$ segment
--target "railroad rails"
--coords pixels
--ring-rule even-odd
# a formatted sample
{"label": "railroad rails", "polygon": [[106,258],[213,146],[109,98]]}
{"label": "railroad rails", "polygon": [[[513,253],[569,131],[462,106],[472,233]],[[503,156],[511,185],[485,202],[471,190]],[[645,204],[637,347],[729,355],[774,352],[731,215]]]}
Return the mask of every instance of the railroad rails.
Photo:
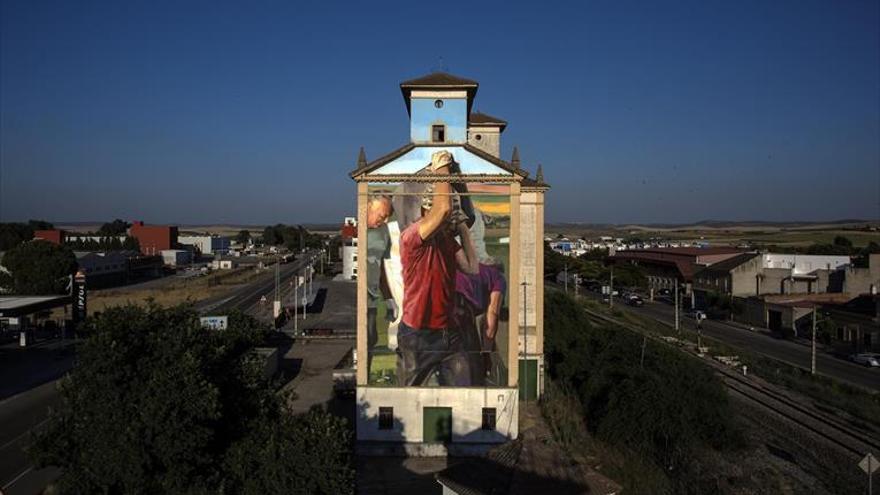
{"label": "railroad rails", "polygon": [[[880,440],[863,431],[859,431],[832,415],[811,408],[788,397],[774,386],[760,382],[743,375],[741,371],[713,359],[702,360],[709,365],[722,377],[722,381],[730,392],[748,401],[784,418],[841,449],[854,458],[862,458],[867,452],[880,453]],[[633,328],[629,325],[616,319],[585,309],[590,318],[632,330],[663,344],[672,344],[656,336]],[[695,355],[682,349],[689,355],[696,357]]]}

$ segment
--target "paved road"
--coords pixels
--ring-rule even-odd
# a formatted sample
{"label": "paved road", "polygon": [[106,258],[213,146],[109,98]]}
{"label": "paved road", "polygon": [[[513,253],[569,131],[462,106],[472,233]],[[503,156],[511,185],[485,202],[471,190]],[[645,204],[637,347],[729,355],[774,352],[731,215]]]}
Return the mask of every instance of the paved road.
{"label": "paved road", "polygon": [[[703,335],[710,337],[736,348],[740,348],[806,369],[810,369],[811,359],[811,350],[809,346],[787,340],[777,339],[764,332],[748,330],[738,326],[715,320],[703,321]],[[880,369],[872,369],[861,366],[824,352],[817,352],[817,373],[873,390],[880,390]],[[641,307],[628,306],[621,301],[615,300],[614,307],[633,312],[671,325],[674,324],[674,306],[661,302],[647,302]],[[685,328],[695,330],[695,321],[682,317],[681,322]],[[595,293],[586,293],[587,297],[598,298]]]}
{"label": "paved road", "polygon": [[[222,313],[237,309],[247,312],[260,301],[261,297],[265,295],[271,300],[275,286],[275,269],[271,265],[266,274],[254,282],[240,288],[229,294],[199,302],[195,306],[197,310],[203,313]],[[307,261],[307,255],[302,255],[293,262],[282,265],[279,270],[281,282],[284,286],[296,272],[304,267]]]}
{"label": "paved road", "polygon": [[[58,472],[54,469],[33,470],[23,450],[30,438],[31,431],[42,426],[48,416],[48,408],[59,403],[55,379],[72,367],[73,358],[66,354],[56,357],[52,354],[41,362],[32,356],[40,349],[29,349],[27,355],[19,349],[0,362],[0,376],[6,384],[29,383],[28,387],[7,391],[6,397],[12,393],[21,392],[0,402],[0,490],[4,495],[27,494],[37,493],[56,477]],[[267,274],[229,294],[195,304],[197,311],[216,314],[238,309],[246,312],[251,311],[263,295],[273,293],[275,280],[274,270],[270,270]],[[284,282],[306,264],[306,257],[302,257],[280,268],[281,277]],[[53,352],[58,343],[47,343],[45,353]],[[39,365],[28,372],[24,369],[34,363]],[[51,366],[40,363],[51,358]],[[19,356],[13,361],[12,355]],[[51,377],[43,376],[51,372]],[[38,383],[44,383],[32,389]],[[6,389],[0,386],[0,392]]]}

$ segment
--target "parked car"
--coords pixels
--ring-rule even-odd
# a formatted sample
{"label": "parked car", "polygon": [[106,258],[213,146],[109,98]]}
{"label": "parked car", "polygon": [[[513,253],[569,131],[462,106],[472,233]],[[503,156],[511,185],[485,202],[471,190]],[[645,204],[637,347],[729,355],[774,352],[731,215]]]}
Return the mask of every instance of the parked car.
{"label": "parked car", "polygon": [[660,290],[659,288],[658,294],[661,296],[668,296],[672,294],[671,290],[667,288],[661,288]]}
{"label": "parked car", "polygon": [[874,353],[863,353],[859,354],[854,354],[849,356],[849,359],[855,363],[863,365],[869,367],[880,367],[880,354]]}
{"label": "parked car", "polygon": [[626,299],[626,303],[631,306],[637,306],[635,307],[641,306],[645,303],[644,302],[641,297],[640,297],[636,295],[631,295]]}
{"label": "parked car", "polygon": [[703,311],[697,310],[691,310],[684,314],[688,318],[690,318],[699,321],[704,320],[708,317],[706,315]]}

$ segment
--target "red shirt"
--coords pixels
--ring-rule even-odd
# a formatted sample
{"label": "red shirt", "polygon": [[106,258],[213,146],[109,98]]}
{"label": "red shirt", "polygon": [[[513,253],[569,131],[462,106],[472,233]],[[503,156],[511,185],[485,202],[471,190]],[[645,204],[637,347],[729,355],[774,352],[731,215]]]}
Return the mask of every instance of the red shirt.
{"label": "red shirt", "polygon": [[441,330],[447,327],[453,304],[452,298],[455,287],[456,266],[455,255],[461,247],[443,225],[426,240],[422,239],[418,231],[420,221],[416,221],[406,228],[400,237],[400,248],[404,291],[402,320],[408,326],[414,329],[424,329]]}

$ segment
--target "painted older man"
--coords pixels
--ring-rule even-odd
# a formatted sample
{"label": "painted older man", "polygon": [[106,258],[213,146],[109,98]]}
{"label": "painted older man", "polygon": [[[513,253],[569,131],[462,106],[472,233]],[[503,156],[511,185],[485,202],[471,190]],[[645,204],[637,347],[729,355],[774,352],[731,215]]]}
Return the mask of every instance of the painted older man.
{"label": "painted older man", "polygon": [[373,350],[378,341],[378,309],[380,301],[385,300],[386,312],[386,319],[393,320],[397,311],[397,307],[392,298],[387,282],[383,263],[389,256],[391,244],[387,223],[393,212],[391,197],[385,194],[375,194],[369,198],[367,213],[367,292],[368,296],[367,305],[367,368],[369,373],[372,364]]}

